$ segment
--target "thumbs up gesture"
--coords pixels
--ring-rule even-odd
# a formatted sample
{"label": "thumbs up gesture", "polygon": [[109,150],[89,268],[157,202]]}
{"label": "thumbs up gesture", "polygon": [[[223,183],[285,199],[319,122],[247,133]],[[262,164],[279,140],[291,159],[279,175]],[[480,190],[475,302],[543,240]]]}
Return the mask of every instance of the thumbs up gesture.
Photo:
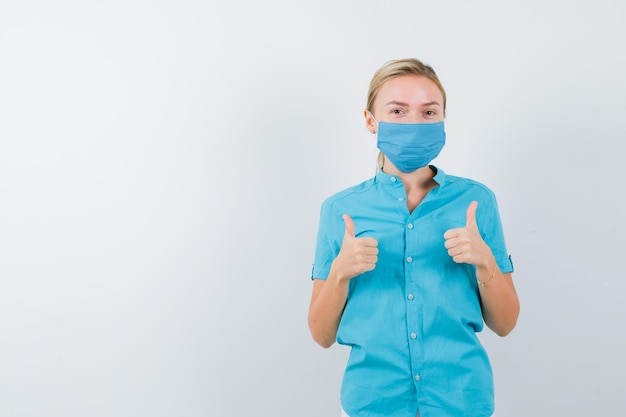
{"label": "thumbs up gesture", "polygon": [[448,253],[456,263],[465,263],[477,266],[486,265],[493,256],[491,250],[481,237],[476,220],[476,212],[478,204],[476,201],[472,201],[468,207],[466,214],[466,223],[465,227],[450,229],[444,233],[445,244],[445,248],[448,249]]}
{"label": "thumbs up gesture", "polygon": [[374,269],[378,259],[378,241],[374,238],[370,237],[356,238],[354,230],[354,223],[349,215],[344,214],[343,219],[345,223],[345,231],[342,246],[338,255],[333,262],[331,267],[341,280],[348,280],[363,273]]}

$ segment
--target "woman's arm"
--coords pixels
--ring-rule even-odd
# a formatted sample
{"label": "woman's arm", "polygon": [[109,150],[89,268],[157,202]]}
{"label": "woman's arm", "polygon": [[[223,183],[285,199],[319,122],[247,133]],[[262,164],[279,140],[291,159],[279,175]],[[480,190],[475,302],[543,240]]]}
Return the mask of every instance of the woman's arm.
{"label": "woman's arm", "polygon": [[444,234],[445,246],[448,250],[448,254],[458,263],[467,263],[475,266],[480,293],[483,317],[487,326],[500,336],[505,336],[511,332],[516,324],[520,308],[519,301],[513,283],[511,273],[502,274],[490,248],[484,241],[479,232],[475,216],[478,203],[474,201],[468,206],[467,213],[466,226],[449,230]]}
{"label": "woman's arm", "polygon": [[336,341],[336,334],[347,299],[350,279],[355,277],[365,272],[373,270],[378,259],[378,243],[376,239],[370,237],[362,238],[355,237],[353,220],[347,215],[342,215],[346,226],[341,249],[332,264],[326,280],[314,279],[313,289],[308,316],[308,323],[313,339],[324,348],[330,347]]}
{"label": "woman's arm", "polygon": [[336,341],[336,335],[339,324],[347,298],[349,281],[342,281],[329,276],[326,280],[314,279],[312,294],[308,317],[308,324],[313,338],[321,347],[328,348]]}
{"label": "woman's arm", "polygon": [[513,283],[511,273],[502,274],[496,263],[495,259],[492,259],[491,268],[487,267],[477,267],[477,277],[478,281],[484,320],[488,327],[500,336],[506,336],[512,331],[516,324],[520,309],[520,304]]}

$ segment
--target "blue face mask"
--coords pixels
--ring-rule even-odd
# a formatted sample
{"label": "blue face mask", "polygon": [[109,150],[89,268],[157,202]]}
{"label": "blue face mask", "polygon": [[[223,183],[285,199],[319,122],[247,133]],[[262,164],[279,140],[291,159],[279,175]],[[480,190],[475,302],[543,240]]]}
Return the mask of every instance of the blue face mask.
{"label": "blue face mask", "polygon": [[446,136],[443,121],[439,122],[423,124],[410,124],[378,122],[377,147],[391,162],[396,168],[405,173],[412,172],[427,165],[438,156],[445,143]]}

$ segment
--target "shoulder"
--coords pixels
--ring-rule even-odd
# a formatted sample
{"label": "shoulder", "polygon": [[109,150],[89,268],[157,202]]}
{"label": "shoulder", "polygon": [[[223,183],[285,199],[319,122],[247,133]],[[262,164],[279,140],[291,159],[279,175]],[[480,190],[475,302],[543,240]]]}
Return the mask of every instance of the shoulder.
{"label": "shoulder", "polygon": [[362,206],[364,201],[371,200],[371,195],[367,192],[374,188],[375,179],[370,179],[360,183],[338,191],[326,198],[322,203],[320,211],[320,234],[323,231],[335,230],[342,231],[344,226],[342,215],[346,213],[354,213],[357,208]]}
{"label": "shoulder", "polygon": [[465,177],[453,176],[449,176],[449,181],[453,184],[459,187],[472,189],[478,192],[483,192],[490,195],[494,194],[492,190],[488,186],[481,182],[470,178]]}
{"label": "shoulder", "polygon": [[482,195],[487,198],[495,198],[494,192],[485,184],[477,180],[466,177],[448,174],[438,169],[438,172],[435,179],[441,181],[440,184],[443,188],[448,188],[451,190],[456,190],[464,192],[470,192],[477,195]]}
{"label": "shoulder", "polygon": [[373,187],[375,182],[375,178],[371,178],[360,183],[341,190],[331,195],[324,200],[321,207],[330,207],[339,205],[348,204],[356,197],[362,196],[367,194]]}

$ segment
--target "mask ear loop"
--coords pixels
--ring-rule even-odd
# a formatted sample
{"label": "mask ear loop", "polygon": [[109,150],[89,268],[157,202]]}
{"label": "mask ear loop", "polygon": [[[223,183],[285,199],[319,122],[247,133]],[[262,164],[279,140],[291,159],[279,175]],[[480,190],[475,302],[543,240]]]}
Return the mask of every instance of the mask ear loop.
{"label": "mask ear loop", "polygon": [[[380,150],[379,153],[377,164],[378,168],[377,171],[382,171],[384,167],[384,163],[386,159],[385,155]],[[378,122],[371,111],[368,110],[368,112],[376,124],[377,128],[379,124]],[[371,130],[369,131],[373,134],[377,134],[376,130]]]}
{"label": "mask ear loop", "polygon": [[[368,112],[376,124],[377,128],[378,126],[378,122],[374,116],[373,113],[371,113],[368,109]],[[372,129],[372,130],[369,131],[373,134],[376,134],[376,131]]]}

